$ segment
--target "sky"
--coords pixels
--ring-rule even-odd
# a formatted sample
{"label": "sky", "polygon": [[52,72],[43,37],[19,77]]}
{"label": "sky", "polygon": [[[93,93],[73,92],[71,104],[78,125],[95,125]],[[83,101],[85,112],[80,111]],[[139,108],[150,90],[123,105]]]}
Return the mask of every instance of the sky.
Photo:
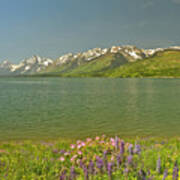
{"label": "sky", "polygon": [[180,45],[180,0],[0,0],[0,62],[6,59],[14,63],[19,63],[22,59],[30,57],[33,55],[39,55],[43,57],[56,58],[64,54],[71,52],[73,53],[80,52],[97,47],[105,48],[114,45],[134,45],[140,48],[153,48]]}

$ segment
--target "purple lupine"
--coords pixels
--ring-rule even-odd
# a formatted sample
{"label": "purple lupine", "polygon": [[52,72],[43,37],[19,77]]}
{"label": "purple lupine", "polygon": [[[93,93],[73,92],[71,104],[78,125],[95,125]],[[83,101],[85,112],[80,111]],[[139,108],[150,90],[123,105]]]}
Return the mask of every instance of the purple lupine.
{"label": "purple lupine", "polygon": [[103,153],[103,159],[106,159],[108,152],[108,150],[105,150]]}
{"label": "purple lupine", "polygon": [[91,175],[94,175],[95,171],[94,164],[92,160],[91,160],[88,166],[88,169]]}
{"label": "purple lupine", "polygon": [[127,158],[127,164],[130,165],[131,165],[133,160],[133,156],[131,155],[130,154]]}
{"label": "purple lupine", "polygon": [[79,163],[79,164],[82,169],[84,166],[83,162],[82,161],[81,159]]}
{"label": "purple lupine", "polygon": [[123,154],[125,150],[125,145],[124,141],[121,141],[120,146],[120,154]]}
{"label": "purple lupine", "polygon": [[133,145],[131,143],[128,147],[129,154],[132,155],[133,155]]}
{"label": "purple lupine", "polygon": [[60,150],[59,152],[60,154],[64,154],[65,152],[65,150]]}
{"label": "purple lupine", "polygon": [[119,148],[119,139],[116,135],[115,140],[115,149],[118,150]]}
{"label": "purple lupine", "polygon": [[177,162],[177,160],[174,165],[173,172],[173,180],[178,180],[179,174],[178,176],[179,170]]}
{"label": "purple lupine", "polygon": [[88,169],[85,165],[83,168],[84,174],[84,179],[87,180],[89,179],[89,176]]}
{"label": "purple lupine", "polygon": [[163,179],[161,180],[165,180],[168,175],[168,170],[166,168],[163,174]]}
{"label": "purple lupine", "polygon": [[113,165],[113,163],[111,162],[107,164],[107,170],[109,178],[110,179],[112,179]]}
{"label": "purple lupine", "polygon": [[70,176],[71,180],[77,179],[76,178],[76,172],[74,166],[72,166],[70,172]]}
{"label": "purple lupine", "polygon": [[139,144],[135,144],[134,153],[136,154],[140,154],[141,150],[141,146]]}
{"label": "purple lupine", "polygon": [[122,162],[121,157],[121,155],[119,153],[116,157],[117,163],[117,167],[119,168]]}
{"label": "purple lupine", "polygon": [[161,170],[161,161],[160,156],[157,161],[156,168],[157,173],[160,174]]}
{"label": "purple lupine", "polygon": [[124,174],[127,175],[129,173],[129,169],[127,168],[124,169]]}
{"label": "purple lupine", "polygon": [[66,178],[66,170],[63,170],[60,176],[60,180],[65,180]]}
{"label": "purple lupine", "polygon": [[54,149],[51,151],[55,154],[56,154],[60,151],[58,149]]}
{"label": "purple lupine", "polygon": [[146,180],[146,175],[145,171],[141,169],[138,173],[138,178],[142,180]]}
{"label": "purple lupine", "polygon": [[103,160],[99,157],[97,156],[96,159],[96,165],[99,170],[100,168],[101,173],[103,170],[104,163]]}

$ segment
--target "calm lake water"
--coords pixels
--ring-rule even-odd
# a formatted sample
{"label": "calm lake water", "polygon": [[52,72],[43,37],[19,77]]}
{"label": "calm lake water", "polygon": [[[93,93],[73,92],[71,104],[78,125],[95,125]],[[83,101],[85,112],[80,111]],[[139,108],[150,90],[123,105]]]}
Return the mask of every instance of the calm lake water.
{"label": "calm lake water", "polygon": [[89,135],[102,135],[103,133],[111,135],[132,136],[173,136],[180,135],[180,79],[115,79],[93,78],[0,78],[0,140],[17,139],[52,139],[60,137],[65,138],[72,138],[85,137]]}

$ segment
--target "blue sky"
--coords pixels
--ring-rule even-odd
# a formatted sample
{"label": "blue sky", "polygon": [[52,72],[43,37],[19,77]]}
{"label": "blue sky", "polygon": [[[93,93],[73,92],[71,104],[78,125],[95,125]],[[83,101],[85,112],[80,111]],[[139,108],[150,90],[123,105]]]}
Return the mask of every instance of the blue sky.
{"label": "blue sky", "polygon": [[109,47],[113,45],[121,45],[130,44],[135,45],[141,48],[146,48],[165,47],[173,45],[180,45],[180,0],[0,0],[0,61],[7,59],[15,63],[23,59],[36,54],[47,57],[54,58],[69,52],[78,52],[97,47]]}

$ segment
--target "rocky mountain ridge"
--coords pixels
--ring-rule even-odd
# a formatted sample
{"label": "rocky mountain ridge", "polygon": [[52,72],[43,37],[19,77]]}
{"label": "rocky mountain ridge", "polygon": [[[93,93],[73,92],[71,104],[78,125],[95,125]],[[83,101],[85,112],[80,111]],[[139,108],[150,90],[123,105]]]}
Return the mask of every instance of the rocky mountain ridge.
{"label": "rocky mountain ridge", "polygon": [[13,75],[34,74],[39,73],[46,70],[47,68],[52,66],[55,67],[59,67],[63,66],[63,65],[77,60],[78,64],[78,65],[82,62],[89,62],[97,59],[109,53],[110,54],[119,54],[126,58],[128,62],[132,62],[150,57],[154,55],[158,52],[160,52],[168,50],[175,50],[180,51],[180,46],[175,46],[166,48],[148,49],[140,49],[134,46],[126,45],[128,46],[113,46],[110,48],[97,48],[91,49],[85,52],[73,54],[74,53],[69,53],[62,56],[61,56],[55,60],[38,56],[33,56],[30,58],[25,59],[18,64],[13,64],[6,60],[1,63],[0,64],[0,75],[5,74],[3,75],[9,74]]}

